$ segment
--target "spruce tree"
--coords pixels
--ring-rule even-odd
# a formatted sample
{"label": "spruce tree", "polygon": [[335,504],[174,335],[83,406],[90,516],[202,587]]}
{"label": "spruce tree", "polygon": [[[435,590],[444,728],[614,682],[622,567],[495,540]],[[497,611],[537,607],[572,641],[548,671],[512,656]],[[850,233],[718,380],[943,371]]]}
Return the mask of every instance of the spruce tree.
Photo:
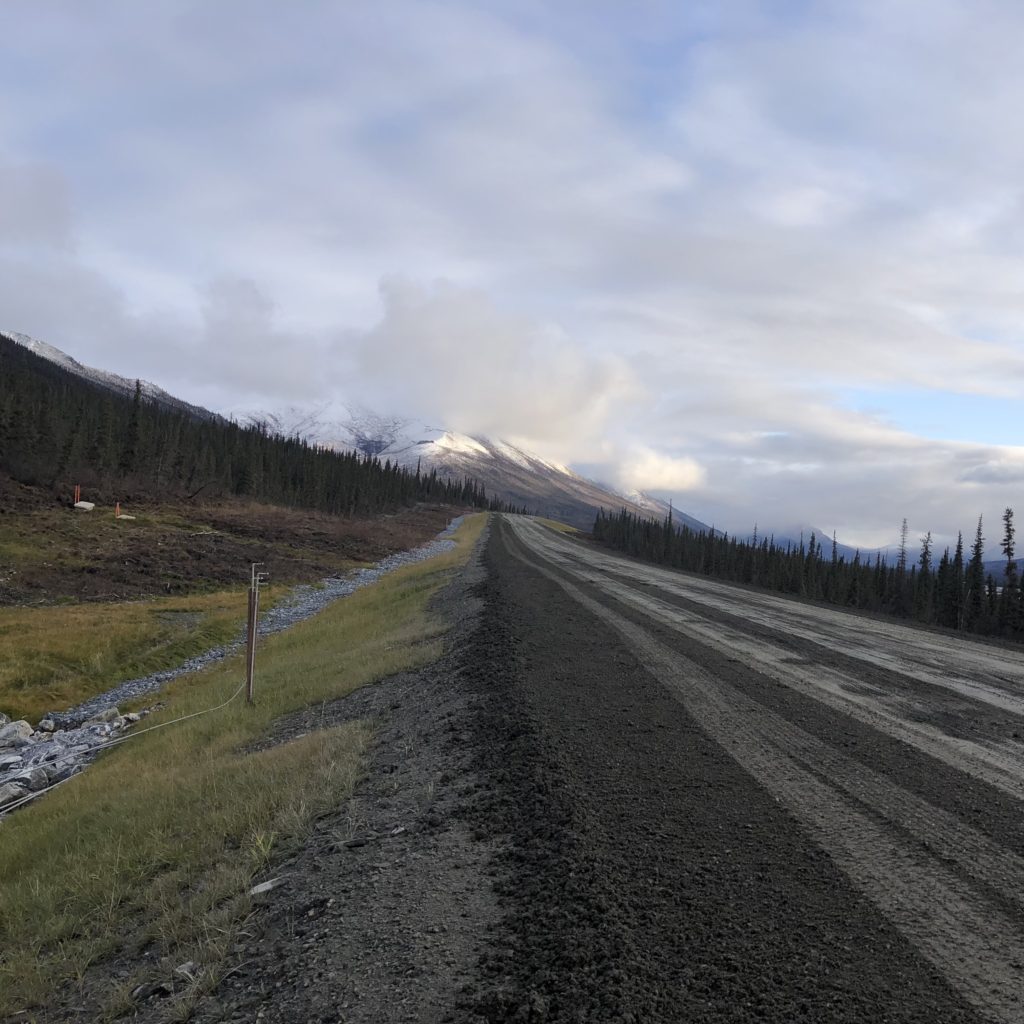
{"label": "spruce tree", "polygon": [[965,622],[968,629],[978,630],[982,627],[985,595],[985,577],[983,560],[984,552],[983,517],[979,516],[975,538],[971,551],[971,557],[966,570],[965,589]]}
{"label": "spruce tree", "polygon": [[142,394],[141,381],[136,379],[131,411],[126,430],[118,464],[118,468],[122,475],[132,474],[136,469],[138,464],[141,429]]}
{"label": "spruce tree", "polygon": [[932,561],[932,536],[930,530],[922,540],[921,548],[918,565],[919,571],[917,575],[915,586],[915,615],[924,622],[930,622],[932,617],[933,586]]}
{"label": "spruce tree", "polygon": [[948,593],[949,597],[948,603],[949,613],[946,625],[959,630],[964,629],[964,589],[965,585],[963,553],[963,538],[960,531],[953,559]]}
{"label": "spruce tree", "polygon": [[1001,549],[1006,559],[1003,587],[999,599],[999,624],[1002,632],[1009,635],[1015,635],[1020,630],[1020,601],[1018,576],[1015,558],[1015,530],[1013,522],[1013,509],[1007,506],[1003,515],[1004,532],[1001,544]]}

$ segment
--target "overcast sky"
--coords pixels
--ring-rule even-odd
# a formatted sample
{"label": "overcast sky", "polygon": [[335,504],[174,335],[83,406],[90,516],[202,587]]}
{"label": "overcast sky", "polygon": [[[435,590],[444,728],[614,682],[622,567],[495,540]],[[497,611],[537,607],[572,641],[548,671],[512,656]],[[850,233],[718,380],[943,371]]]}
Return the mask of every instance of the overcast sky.
{"label": "overcast sky", "polygon": [[470,3],[242,0],[2,0],[0,17],[0,326],[42,338],[90,364],[145,378],[220,411],[345,400],[509,439],[624,487],[658,491],[702,519],[733,529],[810,523],[862,545],[891,542],[906,515],[913,534],[969,532],[984,512],[994,546],[1002,507],[1024,505],[1021,393],[1024,375],[1024,4],[981,0],[706,2],[519,0]]}

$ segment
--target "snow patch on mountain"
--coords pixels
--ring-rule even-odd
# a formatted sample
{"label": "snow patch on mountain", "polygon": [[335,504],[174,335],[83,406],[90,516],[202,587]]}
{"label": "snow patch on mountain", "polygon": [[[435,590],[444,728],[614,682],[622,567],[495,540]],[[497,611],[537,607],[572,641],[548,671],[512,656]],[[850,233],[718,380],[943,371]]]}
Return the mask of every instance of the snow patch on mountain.
{"label": "snow patch on mountain", "polygon": [[476,454],[485,455],[489,454],[488,448],[472,437],[445,432],[441,437],[431,443],[445,451],[457,454]]}

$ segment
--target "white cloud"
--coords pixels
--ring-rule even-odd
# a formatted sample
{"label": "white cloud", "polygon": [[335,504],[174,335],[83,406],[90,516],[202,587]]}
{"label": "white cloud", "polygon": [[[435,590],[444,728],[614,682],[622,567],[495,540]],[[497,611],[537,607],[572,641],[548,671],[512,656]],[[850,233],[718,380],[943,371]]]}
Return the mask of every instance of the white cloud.
{"label": "white cloud", "polygon": [[71,206],[66,179],[53,168],[45,164],[0,164],[0,246],[41,246],[58,250],[69,248],[72,242],[71,221]]}
{"label": "white cloud", "polygon": [[706,479],[706,472],[698,462],[691,458],[666,455],[647,447],[636,446],[618,455],[611,470],[619,487],[628,492],[642,491],[688,492],[702,486]]}
{"label": "white cloud", "polygon": [[613,414],[639,395],[630,369],[618,357],[594,355],[555,325],[533,322],[499,309],[485,293],[442,282],[426,287],[394,278],[381,287],[384,315],[377,325],[353,340],[358,380],[371,389],[372,403],[443,420],[448,427],[468,433],[481,433],[525,443],[548,457],[561,458],[580,451],[604,433]]}
{"label": "white cloud", "polygon": [[142,372],[190,398],[230,407],[336,397],[447,420],[453,428],[516,438],[557,459],[601,465],[625,485],[684,491],[694,513],[724,523],[808,521],[865,536],[889,533],[904,515],[940,534],[1015,501],[1020,450],[912,437],[885,419],[844,409],[837,395],[846,386],[931,389],[1013,398],[1023,385],[1024,136],[1011,130],[1024,103],[1024,11],[999,0],[797,5],[783,15],[751,2],[615,5],[404,2],[307,5],[301,14],[268,0],[156,0],[87,11],[71,0],[8,0],[0,9],[0,81],[20,98],[0,114],[0,321],[130,376]]}

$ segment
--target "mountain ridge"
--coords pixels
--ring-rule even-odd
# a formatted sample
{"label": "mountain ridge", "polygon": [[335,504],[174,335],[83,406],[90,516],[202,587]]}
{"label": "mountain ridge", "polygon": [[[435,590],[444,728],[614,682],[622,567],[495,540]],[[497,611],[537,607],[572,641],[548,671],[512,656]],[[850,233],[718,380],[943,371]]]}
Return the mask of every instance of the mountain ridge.
{"label": "mountain ridge", "polygon": [[85,365],[55,346],[22,333],[8,330],[0,330],[0,335],[73,374],[102,388],[129,397],[134,394],[137,381],[141,387],[142,395],[148,400],[173,410],[187,413],[201,419],[220,419],[219,414],[176,397],[157,385],[141,378],[127,378],[115,373]]}
{"label": "mountain ridge", "polygon": [[[667,516],[668,503],[640,492],[624,494],[602,482],[586,478],[562,463],[541,457],[510,441],[463,433],[400,415],[382,415],[363,409],[352,410],[327,403],[315,409],[291,407],[272,413],[250,414],[248,418],[288,435],[297,434],[327,447],[359,451],[410,468],[452,476],[470,476],[485,486],[489,495],[589,531],[600,508],[614,513],[623,508],[646,518]],[[710,530],[707,525],[677,509],[673,511],[674,518],[696,530]]]}

